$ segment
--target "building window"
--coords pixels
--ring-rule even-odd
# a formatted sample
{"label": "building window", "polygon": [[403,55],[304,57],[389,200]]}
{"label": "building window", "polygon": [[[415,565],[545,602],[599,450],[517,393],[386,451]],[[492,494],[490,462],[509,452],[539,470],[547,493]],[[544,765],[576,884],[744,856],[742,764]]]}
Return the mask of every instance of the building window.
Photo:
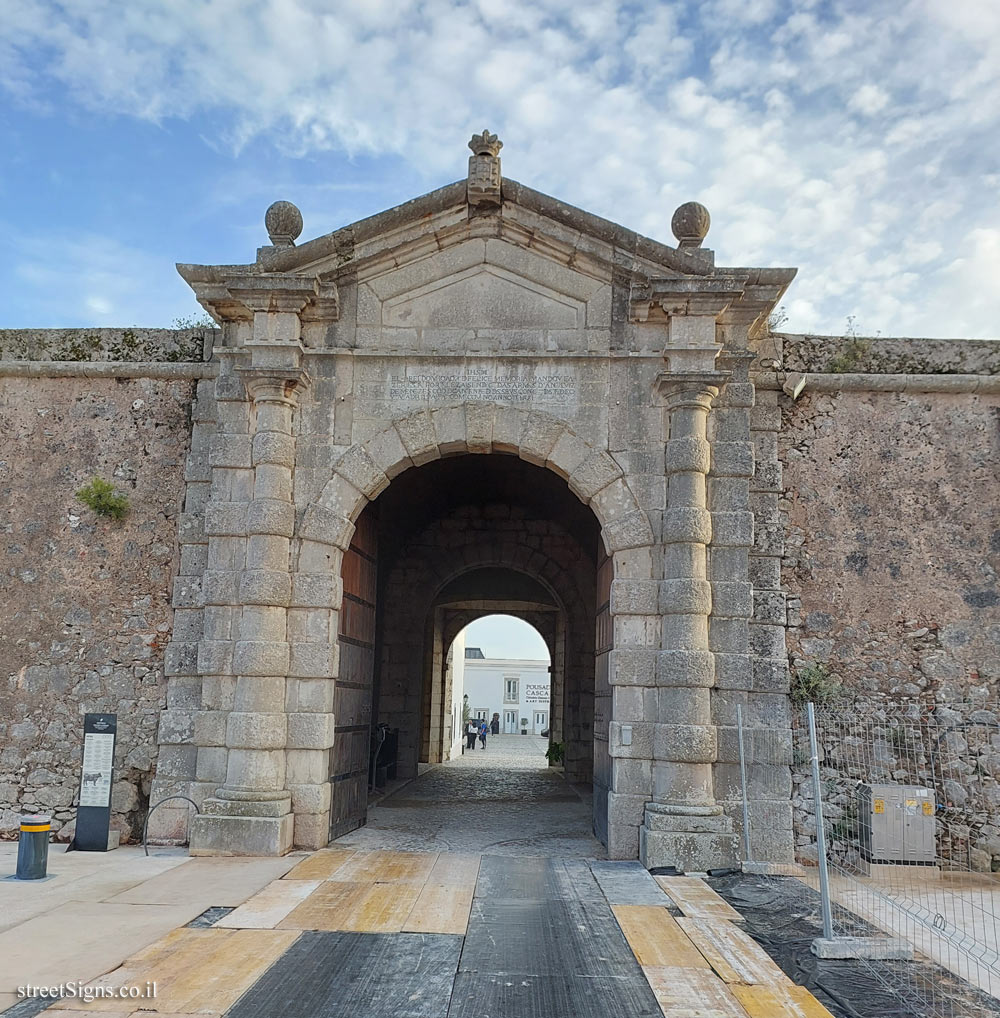
{"label": "building window", "polygon": [[519,702],[518,687],[518,678],[505,678],[504,699],[504,703],[515,703]]}
{"label": "building window", "polygon": [[481,709],[475,709],[473,713],[474,718],[478,720],[484,720],[488,721],[490,716],[489,708],[483,708]]}

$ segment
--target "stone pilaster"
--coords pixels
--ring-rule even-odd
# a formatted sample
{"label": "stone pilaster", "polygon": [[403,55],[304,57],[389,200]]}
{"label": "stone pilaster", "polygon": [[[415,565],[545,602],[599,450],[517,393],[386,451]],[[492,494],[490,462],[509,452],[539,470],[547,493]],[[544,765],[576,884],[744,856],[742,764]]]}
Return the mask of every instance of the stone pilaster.
{"label": "stone pilaster", "polygon": [[667,403],[665,461],[667,480],[667,505],[663,527],[664,575],[658,595],[662,619],[661,649],[657,661],[657,712],[653,738],[653,801],[647,805],[640,835],[640,858],[647,867],[675,866],[681,869],[704,869],[733,862],[732,827],[714,798],[712,767],[717,755],[716,731],[712,721],[711,690],[715,681],[715,661],[709,645],[709,618],[712,608],[712,593],[707,570],[707,548],[712,539],[712,523],[707,500],[707,476],[712,455],[706,429],[712,402],[728,375],[723,371],[671,373],[660,377],[659,388]]}
{"label": "stone pilaster", "polygon": [[299,394],[308,380],[302,370],[298,316],[313,285],[296,287],[296,280],[264,279],[257,288],[231,286],[229,291],[253,312],[253,337],[245,344],[231,384],[246,387],[247,434],[226,437],[213,454],[216,466],[246,467],[246,484],[232,479],[208,514],[208,532],[220,541],[216,558],[210,545],[210,566],[227,566],[217,578],[208,572],[206,602],[219,600],[219,628],[208,631],[198,653],[206,669],[224,668],[231,677],[231,699],[226,695],[224,723],[225,780],[192,823],[191,852],[196,855],[227,854],[281,855],[293,845],[292,797],[285,778],[289,720],[286,710],[286,687],[290,666],[287,618],[292,586],[288,551],[294,527],[293,478],[295,451],[293,420]]}

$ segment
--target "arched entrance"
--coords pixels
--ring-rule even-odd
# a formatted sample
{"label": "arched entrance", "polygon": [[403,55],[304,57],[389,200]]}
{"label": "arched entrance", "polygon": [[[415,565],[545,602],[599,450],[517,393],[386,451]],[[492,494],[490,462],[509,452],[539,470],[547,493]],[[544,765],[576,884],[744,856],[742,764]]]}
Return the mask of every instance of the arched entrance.
{"label": "arched entrance", "polygon": [[548,644],[552,665],[551,740],[563,744],[566,780],[594,785],[593,833],[607,841],[608,723],[607,646],[597,646],[598,619],[608,600],[599,596],[599,576],[610,576],[597,519],[557,474],[512,455],[453,454],[403,472],[360,512],[342,565],[343,599],[339,630],[340,666],[334,701],[335,732],[330,835],[335,838],[364,823],[364,796],[368,778],[364,720],[398,731],[398,776],[415,777],[420,763],[440,763],[447,758],[454,739],[453,690],[449,687],[448,650],[457,633],[475,618],[506,611],[535,625]]}
{"label": "arched entrance", "polygon": [[[443,733],[435,683],[438,595],[475,569],[511,568],[543,586],[569,627],[578,593],[590,618],[585,678],[565,659],[562,716],[567,747],[605,793],[608,855],[700,870],[734,859],[736,715],[742,706],[752,728],[788,728],[775,400],[755,390],[755,335],[794,274],[785,270],[718,267],[703,241],[706,210],[688,203],[674,215],[677,249],[650,240],[501,177],[498,157],[476,155],[467,179],[327,235],[296,245],[298,211],[281,203],[267,214],[271,242],[247,265],[182,265],[179,270],[223,328],[212,354],[219,374],[199,383],[189,456],[174,630],[164,663],[170,686],[160,724],[155,795],[184,792],[202,807],[190,826],[193,853],[275,854],[327,844],[333,803],[351,823],[362,814],[363,758],[374,704],[413,720],[408,759],[430,758]],[[424,529],[449,522],[439,489],[469,484],[464,473],[415,494],[435,463],[521,461],[539,472],[510,493],[529,500],[551,480],[600,533],[592,543],[558,520],[583,549],[573,563],[502,537],[492,558],[466,547],[432,583],[418,583],[398,611],[378,602],[389,562],[416,553]],[[750,783],[775,830],[775,854],[792,845],[788,768]],[[176,837],[187,825],[185,811],[164,809],[155,834]],[[388,528],[380,516],[407,485],[415,485]],[[386,635],[408,640],[382,675]],[[592,574],[585,586],[569,580],[583,560]],[[409,545],[389,548],[405,525]],[[392,589],[410,591],[405,569]],[[585,643],[566,637],[567,654]]]}

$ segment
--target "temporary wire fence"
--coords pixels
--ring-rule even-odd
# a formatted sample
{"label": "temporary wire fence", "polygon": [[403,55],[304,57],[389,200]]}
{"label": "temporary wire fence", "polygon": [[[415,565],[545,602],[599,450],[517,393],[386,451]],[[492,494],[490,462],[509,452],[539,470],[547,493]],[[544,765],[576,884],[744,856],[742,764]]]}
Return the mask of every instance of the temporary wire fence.
{"label": "temporary wire fence", "polygon": [[[1000,921],[1000,875],[992,872],[994,857],[1000,861],[1000,710],[973,705],[938,706],[855,702],[841,708],[808,707],[793,714],[791,729],[746,729],[738,718],[741,784],[744,799],[743,860],[751,864],[773,841],[773,816],[756,795],[762,786],[774,787],[779,773],[790,779],[796,859],[802,866],[800,878],[821,892],[824,939],[859,938],[854,956],[914,1014],[931,1018],[1000,1014]],[[930,979],[928,965],[889,957],[894,946],[909,946],[917,959],[940,967]]]}

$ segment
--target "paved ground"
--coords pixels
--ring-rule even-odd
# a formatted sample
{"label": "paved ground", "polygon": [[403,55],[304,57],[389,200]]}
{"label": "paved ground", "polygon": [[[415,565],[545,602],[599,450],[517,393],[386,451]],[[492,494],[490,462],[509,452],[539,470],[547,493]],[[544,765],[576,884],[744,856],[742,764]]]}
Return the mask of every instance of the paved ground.
{"label": "paved ground", "polygon": [[604,858],[604,848],[592,835],[592,812],[588,789],[578,790],[566,783],[558,770],[549,767],[544,755],[548,740],[533,736],[508,735],[488,738],[485,751],[478,747],[455,760],[432,768],[371,808],[366,826],[341,838],[337,844],[363,848],[391,848],[412,851],[463,851],[505,855],[548,855],[564,857]]}
{"label": "paved ground", "polygon": [[9,916],[0,941],[0,1007],[15,1004],[8,1018],[37,1015],[49,1001],[14,1001],[15,987],[85,981],[91,993],[156,984],[154,1000],[60,998],[52,1012],[99,1011],[107,1018],[179,1017],[284,1018],[791,1018],[829,1018],[829,1013],[786,977],[740,927],[740,916],[699,879],[652,877],[636,862],[607,861],[590,833],[590,805],[544,762],[544,740],[511,735],[421,775],[371,810],[369,825],[319,852],[276,859],[188,859],[174,851],[157,850],[149,861],[129,848],[104,855],[52,856],[54,880],[38,885],[0,883],[0,916]]}
{"label": "paved ground", "polygon": [[[356,1018],[741,1018],[829,1018],[829,1013],[784,974],[741,929],[740,916],[698,878],[653,878],[636,862],[358,849],[337,845],[306,857],[237,907],[163,934],[90,985],[90,993],[156,985],[155,998],[130,1003],[118,998],[57,1000],[53,1012],[99,1011],[107,1018],[139,1018],[200,1015],[204,1018]],[[105,939],[122,939],[113,919],[99,929]],[[18,1018],[40,1011],[30,1003],[15,1005]],[[237,860],[219,861],[218,879]]]}

